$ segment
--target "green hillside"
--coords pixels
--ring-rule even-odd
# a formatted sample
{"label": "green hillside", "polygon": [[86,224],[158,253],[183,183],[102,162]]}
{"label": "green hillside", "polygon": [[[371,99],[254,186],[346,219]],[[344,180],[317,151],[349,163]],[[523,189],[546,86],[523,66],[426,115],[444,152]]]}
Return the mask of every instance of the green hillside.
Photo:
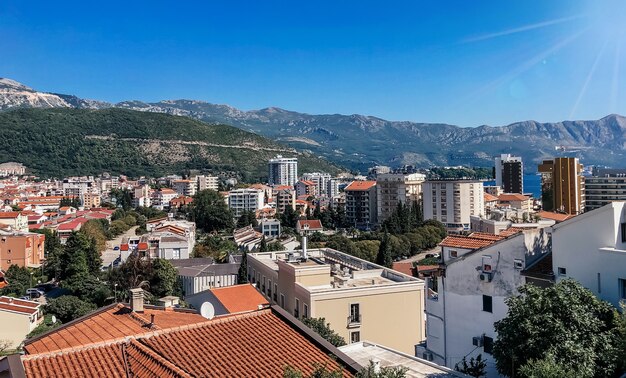
{"label": "green hillside", "polygon": [[231,173],[246,181],[263,180],[267,175],[267,160],[278,154],[288,157],[298,156],[300,171],[324,171],[337,174],[340,168],[314,156],[297,153],[290,148],[260,136],[226,125],[211,125],[185,117],[119,109],[91,110],[67,109],[19,109],[0,113],[0,162],[15,161],[25,164],[32,172],[43,177],[57,177],[96,174],[106,171],[115,174],[123,174],[135,177],[143,175],[158,176],[175,173],[183,173],[189,170],[200,170],[215,173]]}

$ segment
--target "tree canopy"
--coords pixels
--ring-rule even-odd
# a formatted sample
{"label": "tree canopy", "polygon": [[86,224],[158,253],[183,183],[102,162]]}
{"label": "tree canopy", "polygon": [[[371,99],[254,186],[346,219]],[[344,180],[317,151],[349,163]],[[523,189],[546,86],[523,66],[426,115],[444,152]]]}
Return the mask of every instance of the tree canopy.
{"label": "tree canopy", "polygon": [[330,328],[330,323],[326,323],[325,318],[305,318],[301,320],[303,323],[333,345],[337,347],[341,346],[346,345],[345,339]]}
{"label": "tree canopy", "polygon": [[204,190],[197,193],[194,197],[191,208],[192,217],[198,227],[207,232],[230,230],[234,227],[233,216],[224,199],[218,192],[211,190]]}

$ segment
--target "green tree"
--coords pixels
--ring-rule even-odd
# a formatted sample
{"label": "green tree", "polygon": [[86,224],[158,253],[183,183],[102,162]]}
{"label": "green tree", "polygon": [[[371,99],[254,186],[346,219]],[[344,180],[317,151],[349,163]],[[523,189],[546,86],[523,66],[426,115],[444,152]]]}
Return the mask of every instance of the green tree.
{"label": "green tree", "polygon": [[62,269],[61,270],[60,256],[63,252],[63,247],[56,231],[44,229],[45,239],[44,249],[46,256],[43,269],[46,276],[50,279],[55,279],[59,281]]}
{"label": "green tree", "polygon": [[256,215],[254,211],[245,211],[239,218],[236,225],[236,228],[241,228],[246,227],[250,225],[253,227],[257,227],[258,226],[258,222],[256,218]]}
{"label": "green tree", "polygon": [[295,211],[291,206],[286,206],[284,211],[280,214],[280,218],[281,224],[284,228],[285,227],[295,228],[297,223],[298,218],[299,218],[297,213]]}
{"label": "green tree", "polygon": [[96,305],[81,300],[77,297],[69,295],[64,295],[55,299],[51,299],[45,306],[45,312],[56,316],[59,321],[66,323],[89,313],[96,309]]}
{"label": "green tree", "polygon": [[87,260],[87,256],[92,245],[91,242],[85,234],[73,232],[70,236],[67,241],[63,252],[60,256],[60,262],[61,270],[60,279],[70,281],[67,283],[71,286],[71,282],[75,281],[84,280],[90,273],[90,268]]}
{"label": "green tree", "polygon": [[247,253],[245,250],[242,254],[241,262],[238,271],[238,284],[241,284],[248,283],[247,268]]}
{"label": "green tree", "polygon": [[116,283],[117,285],[117,299],[124,299],[128,298],[128,289],[141,287],[147,289],[149,285],[152,274],[152,265],[150,261],[143,259],[136,254],[131,254],[124,263],[108,272],[108,281],[112,289]]}
{"label": "green tree", "polygon": [[169,260],[157,258],[157,259],[152,260],[152,273],[149,281],[150,283],[150,293],[158,298],[173,295],[180,295],[181,288],[180,288],[178,280],[178,273],[175,267],[174,267]]}
{"label": "green tree", "polygon": [[563,280],[550,287],[542,289],[533,285],[526,285],[519,288],[520,295],[511,297],[506,300],[509,309],[507,316],[494,324],[498,337],[494,344],[493,353],[498,371],[504,375],[523,376],[519,369],[531,360],[539,361],[548,354],[554,356],[554,362],[567,370],[577,371],[577,377],[610,377],[617,371],[619,334],[617,311],[608,303],[600,300],[574,280]]}
{"label": "green tree", "polygon": [[197,193],[194,197],[191,208],[191,215],[197,226],[206,232],[210,232],[227,230],[231,230],[234,227],[232,214],[225,202],[223,197],[218,192],[211,190],[204,190]]}
{"label": "green tree", "polygon": [[112,199],[114,199],[116,206],[124,210],[128,210],[132,208],[133,195],[130,190],[126,189],[111,189],[110,194]]}
{"label": "green tree", "polygon": [[341,368],[337,369],[329,369],[327,364],[314,363],[313,366],[314,371],[310,374],[305,376],[300,370],[288,365],[284,367],[283,378],[343,378],[343,372]]}
{"label": "green tree", "polygon": [[401,366],[380,367],[377,369],[373,361],[370,360],[369,364],[357,373],[355,377],[358,378],[405,378],[408,371],[408,368]]}
{"label": "green tree", "polygon": [[112,300],[113,294],[111,289],[107,284],[107,283],[101,280],[97,276],[91,275],[84,279],[71,281],[71,294],[86,302],[92,303],[99,307],[103,306]]}
{"label": "green tree", "polygon": [[301,321],[311,329],[333,345],[337,347],[341,346],[346,345],[345,339],[331,329],[330,323],[326,323],[325,318],[305,318]]}
{"label": "green tree", "polygon": [[553,355],[549,355],[544,358],[539,360],[530,359],[527,363],[520,367],[520,376],[530,378],[552,378],[575,377],[581,376],[576,370],[571,367],[566,366],[556,361]]}
{"label": "green tree", "polygon": [[268,251],[268,247],[267,242],[265,236],[263,236],[260,243],[259,248],[259,252],[266,252]]}
{"label": "green tree", "polygon": [[393,263],[392,256],[392,250],[390,238],[386,228],[379,247],[378,253],[376,257],[376,264],[389,268],[391,268]]}
{"label": "green tree", "polygon": [[25,295],[28,288],[30,288],[31,276],[29,269],[24,267],[20,267],[16,265],[11,265],[5,273],[5,277],[9,284],[4,288],[0,290],[0,294],[4,295],[18,297]]}
{"label": "green tree", "polygon": [[486,361],[482,359],[482,354],[478,354],[477,358],[471,357],[469,361],[467,359],[465,355],[460,362],[455,365],[455,370],[473,377],[477,378],[482,377],[486,375],[486,369],[487,365]]}
{"label": "green tree", "polygon": [[85,234],[95,242],[96,247],[98,251],[103,252],[106,248],[107,232],[108,234],[109,224],[108,220],[104,219],[92,219],[83,224],[79,232]]}

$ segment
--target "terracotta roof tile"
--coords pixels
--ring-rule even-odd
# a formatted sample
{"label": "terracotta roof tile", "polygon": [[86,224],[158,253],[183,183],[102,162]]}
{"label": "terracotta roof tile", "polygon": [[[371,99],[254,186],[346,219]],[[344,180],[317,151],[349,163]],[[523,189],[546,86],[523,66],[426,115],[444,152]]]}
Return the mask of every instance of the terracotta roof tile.
{"label": "terracotta roof tile", "polygon": [[262,306],[269,305],[268,301],[250,284],[243,284],[227,287],[210,289],[211,291],[230,313],[234,313],[258,310],[260,305]]}
{"label": "terracotta roof tile", "polygon": [[495,196],[490,194],[491,193],[484,193],[484,202],[494,202],[498,200],[498,197]]}
{"label": "terracotta roof tile", "polygon": [[323,229],[322,224],[320,220],[298,220],[296,225],[300,228],[302,228],[306,225],[308,225],[309,229],[312,230],[319,230]]}
{"label": "terracotta roof tile", "polygon": [[499,235],[505,237],[505,238],[516,234],[522,232],[523,230],[519,228],[513,227],[510,228],[502,231],[500,231]]}
{"label": "terracotta roof tile", "polygon": [[491,234],[489,233],[478,232],[474,232],[469,235],[469,236],[473,238],[487,240],[497,241],[505,238],[503,237],[505,236]]}
{"label": "terracotta roof tile", "polygon": [[365,191],[376,185],[376,181],[353,181],[343,190],[348,191]]}
{"label": "terracotta roof tile", "polygon": [[498,196],[498,200],[501,201],[526,201],[530,199],[530,197],[521,194],[513,193],[505,193]]}
{"label": "terracotta roof tile", "polygon": [[549,219],[554,220],[558,222],[561,222],[569,219],[574,217],[575,215],[568,214],[564,214],[546,211],[539,211],[538,214],[541,218]]}
{"label": "terracotta roof tile", "polygon": [[487,240],[468,237],[462,236],[448,236],[438,245],[446,247],[460,248],[473,250],[474,249],[479,249],[491,245],[496,241],[491,240]]}

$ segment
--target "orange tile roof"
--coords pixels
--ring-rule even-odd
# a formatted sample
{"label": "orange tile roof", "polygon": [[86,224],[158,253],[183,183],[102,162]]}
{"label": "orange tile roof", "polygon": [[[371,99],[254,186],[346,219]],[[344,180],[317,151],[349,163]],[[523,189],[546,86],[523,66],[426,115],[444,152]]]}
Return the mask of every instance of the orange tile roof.
{"label": "orange tile roof", "polygon": [[495,196],[489,193],[484,192],[484,202],[494,202],[498,200],[498,197]]}
{"label": "orange tile roof", "polygon": [[488,233],[478,232],[472,232],[469,236],[473,238],[496,241],[503,239],[504,239],[504,236],[500,235],[496,235]]}
{"label": "orange tile roof", "polygon": [[283,369],[288,364],[308,376],[314,371],[315,364],[326,365],[329,370],[342,369],[343,377],[350,377],[359,368],[357,364],[328,343],[296,323],[292,323],[284,310],[273,308],[236,315],[229,315],[208,320],[202,323],[163,330],[159,330],[97,344],[79,346],[75,348],[47,353],[28,354],[20,357],[27,377],[135,377],[139,378],[148,377],[283,377]]}
{"label": "orange tile roof", "polygon": [[448,236],[438,245],[446,247],[460,248],[473,250],[482,248],[491,245],[496,241],[491,240],[487,240],[468,237],[462,236]]}
{"label": "orange tile roof", "polygon": [[16,218],[22,213],[18,212],[10,211],[12,212],[0,212],[0,219],[11,219]]}
{"label": "orange tile roof", "polygon": [[[154,330],[201,322],[207,320],[198,314],[185,312],[150,309],[146,307],[143,314],[135,313],[121,303],[103,308],[73,322],[68,323],[54,331],[26,341],[23,349],[30,354],[56,351],[101,342],[108,341],[128,336],[146,333]],[[151,314],[155,314],[155,322],[153,326],[149,327]]]}
{"label": "orange tile roof", "polygon": [[264,306],[269,305],[268,301],[250,284],[243,284],[227,287],[210,289],[214,295],[230,313],[235,313],[247,311],[254,311],[259,309],[259,306]]}
{"label": "orange tile roof", "polygon": [[576,215],[558,213],[545,211],[544,212],[543,210],[538,212],[538,215],[542,218],[554,220],[558,222],[561,222],[569,219],[574,217]]}
{"label": "orange tile roof", "polygon": [[512,227],[506,230],[500,231],[499,235],[504,237],[508,237],[521,232],[523,231],[523,229],[514,227]]}
{"label": "orange tile roof", "polygon": [[319,230],[323,229],[322,224],[320,220],[298,220],[297,222],[297,226],[301,229],[306,225],[308,225],[309,229],[312,230]]}
{"label": "orange tile roof", "polygon": [[311,181],[307,180],[302,180],[298,181],[305,185],[310,186],[315,186],[315,183]]}
{"label": "orange tile roof", "polygon": [[392,269],[404,274],[411,276],[415,276],[415,269],[413,265],[413,262],[394,262],[392,266]]}
{"label": "orange tile roof", "polygon": [[513,193],[505,193],[498,196],[498,200],[501,201],[526,201],[530,199],[530,197],[521,194]]}
{"label": "orange tile roof", "polygon": [[352,181],[345,189],[345,191],[365,191],[376,185],[376,181]]}

